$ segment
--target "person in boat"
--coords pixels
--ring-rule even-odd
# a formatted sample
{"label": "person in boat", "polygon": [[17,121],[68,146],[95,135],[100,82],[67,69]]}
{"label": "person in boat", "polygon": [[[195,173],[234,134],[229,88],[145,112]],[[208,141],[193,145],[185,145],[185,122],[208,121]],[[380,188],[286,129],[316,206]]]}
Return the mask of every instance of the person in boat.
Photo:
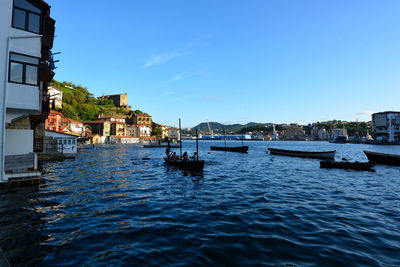
{"label": "person in boat", "polygon": [[188,161],[189,160],[187,152],[184,152],[182,159],[183,157],[183,161]]}
{"label": "person in boat", "polygon": [[173,152],[172,156],[171,157],[173,160],[177,160],[178,156],[177,158],[176,152]]}
{"label": "person in boat", "polygon": [[167,158],[171,158],[171,151],[169,146],[168,146],[165,151],[165,153],[167,157]]}
{"label": "person in boat", "polygon": [[194,152],[193,156],[191,157],[190,158],[190,159],[195,160],[197,159],[197,152]]}

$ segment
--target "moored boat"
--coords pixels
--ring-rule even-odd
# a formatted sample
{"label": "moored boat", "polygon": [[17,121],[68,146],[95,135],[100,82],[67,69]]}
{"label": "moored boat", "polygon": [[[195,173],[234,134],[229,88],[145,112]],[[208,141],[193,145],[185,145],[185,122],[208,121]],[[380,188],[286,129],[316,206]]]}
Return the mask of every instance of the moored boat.
{"label": "moored boat", "polygon": [[353,162],[343,161],[339,162],[327,160],[325,160],[320,162],[320,168],[328,168],[345,169],[349,169],[359,171],[375,171],[371,168],[375,165],[369,162]]}
{"label": "moored boat", "polygon": [[364,151],[364,152],[367,157],[369,161],[369,162],[379,164],[389,165],[400,166],[400,155],[391,154],[381,153],[369,151]]}
{"label": "moored boat", "polygon": [[268,148],[271,154],[288,156],[299,157],[311,158],[328,159],[333,159],[335,155],[336,151],[337,150],[329,151],[313,152],[307,151],[287,150],[282,149]]}
{"label": "moored boat", "polygon": [[190,171],[202,171],[204,167],[204,160],[187,160],[187,161],[179,159],[175,160],[166,158],[164,158],[165,163],[168,165],[174,166],[179,168],[183,170]]}
{"label": "moored boat", "polygon": [[214,146],[210,146],[211,151],[212,150],[221,151],[228,151],[233,152],[246,153],[248,150],[248,146],[244,146],[230,147],[222,147]]}
{"label": "moored boat", "polygon": [[[169,146],[166,144],[145,144],[147,145],[143,145],[143,147],[148,148],[158,148],[163,147],[167,147]],[[180,146],[171,146],[171,145],[168,147],[173,148],[180,148]]]}

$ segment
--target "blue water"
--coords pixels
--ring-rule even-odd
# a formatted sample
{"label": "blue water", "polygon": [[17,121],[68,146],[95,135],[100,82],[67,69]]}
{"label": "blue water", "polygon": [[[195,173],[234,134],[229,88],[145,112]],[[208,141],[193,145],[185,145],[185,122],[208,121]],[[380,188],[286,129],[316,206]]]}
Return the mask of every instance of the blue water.
{"label": "blue water", "polygon": [[[38,188],[12,189],[0,192],[0,244],[12,265],[69,266],[95,265],[152,266],[224,266],[289,265],[304,266],[373,265],[400,266],[400,167],[376,166],[374,172],[319,169],[319,160],[274,156],[266,153],[268,147],[315,150],[337,150],[337,159],[344,157],[350,160],[366,161],[363,150],[379,151],[400,154],[399,146],[380,146],[345,144],[330,144],[326,142],[245,142],[249,147],[249,154],[209,151],[209,147],[223,142],[200,142],[200,157],[206,161],[203,175],[192,175],[164,165],[162,159],[164,148],[143,148],[133,145],[121,145],[99,146],[95,149],[87,148],[73,160],[44,164],[44,183]],[[184,150],[193,153],[195,142],[184,142]],[[240,145],[240,142],[228,142],[228,145]]]}

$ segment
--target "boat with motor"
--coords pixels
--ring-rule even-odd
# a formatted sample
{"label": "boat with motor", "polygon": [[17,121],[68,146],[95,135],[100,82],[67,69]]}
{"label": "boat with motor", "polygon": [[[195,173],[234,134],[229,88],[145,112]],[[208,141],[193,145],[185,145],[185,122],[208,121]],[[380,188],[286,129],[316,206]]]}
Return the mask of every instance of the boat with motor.
{"label": "boat with motor", "polygon": [[317,152],[307,151],[287,150],[282,149],[268,148],[271,154],[288,156],[299,157],[309,158],[328,159],[334,159],[336,151],[337,150],[329,151],[321,151]]}
{"label": "boat with motor", "polygon": [[325,160],[320,162],[320,168],[328,168],[345,169],[349,169],[359,171],[375,171],[372,168],[375,164],[368,162],[361,162],[337,161]]}
{"label": "boat with motor", "polygon": [[382,164],[387,165],[400,166],[400,155],[391,154],[381,153],[369,151],[364,151],[364,152],[368,159],[370,163]]}

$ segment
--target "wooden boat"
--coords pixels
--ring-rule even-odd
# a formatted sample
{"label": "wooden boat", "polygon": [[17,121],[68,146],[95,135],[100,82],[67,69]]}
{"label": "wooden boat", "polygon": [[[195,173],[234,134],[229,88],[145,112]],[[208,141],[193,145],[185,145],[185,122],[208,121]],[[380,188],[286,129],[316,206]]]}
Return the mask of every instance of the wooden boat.
{"label": "wooden boat", "polygon": [[167,159],[169,158],[164,158],[165,164],[177,167],[183,170],[190,171],[194,171],[194,172],[198,171],[202,171],[204,167],[204,160],[190,160],[186,161],[178,159],[179,160]]}
{"label": "wooden boat", "polygon": [[353,162],[343,161],[339,162],[327,160],[325,160],[320,162],[320,168],[328,168],[345,169],[349,169],[359,171],[375,171],[371,168],[375,165],[369,162]]}
{"label": "wooden boat", "polygon": [[[164,144],[158,145],[160,144],[145,144],[147,145],[143,145],[143,147],[148,148],[157,148],[164,147],[164,148],[168,147],[168,146],[169,145]],[[172,148],[180,148],[180,146],[172,146],[170,145],[169,147]]]}
{"label": "wooden boat", "polygon": [[224,145],[223,147],[219,146],[210,146],[210,148],[211,150],[222,151],[236,152],[243,153],[247,153],[248,149],[248,146],[244,146],[243,143],[244,138],[240,139],[242,140],[242,146],[240,146],[230,147],[226,145],[226,139],[225,130],[223,126],[224,141]]}
{"label": "wooden boat", "polygon": [[233,152],[246,153],[248,150],[248,146],[244,146],[230,147],[222,147],[214,146],[210,146],[211,151],[212,150],[221,151],[228,151]]}
{"label": "wooden boat", "polygon": [[179,149],[180,147],[180,155],[179,159],[174,159],[165,157],[164,160],[166,165],[174,166],[186,171],[197,172],[202,172],[204,167],[204,160],[199,160],[198,141],[198,133],[196,129],[196,157],[191,160],[183,160],[182,153],[182,144],[181,135],[182,137],[181,130],[181,120],[179,119],[180,144]]}
{"label": "wooden boat", "polygon": [[268,148],[271,154],[272,154],[297,157],[314,158],[325,159],[333,159],[335,155],[336,150],[331,151],[313,152],[306,151],[286,150],[280,149]]}
{"label": "wooden boat", "polygon": [[364,152],[368,159],[370,163],[382,164],[387,165],[400,166],[400,155],[390,154],[381,153],[369,151],[364,151]]}

